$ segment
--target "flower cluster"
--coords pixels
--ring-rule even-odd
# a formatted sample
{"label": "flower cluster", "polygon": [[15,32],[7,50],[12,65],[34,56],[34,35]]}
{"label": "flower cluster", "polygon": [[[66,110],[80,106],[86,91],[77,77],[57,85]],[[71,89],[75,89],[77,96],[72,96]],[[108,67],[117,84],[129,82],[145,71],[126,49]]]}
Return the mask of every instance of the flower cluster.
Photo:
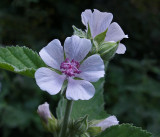
{"label": "flower cluster", "polygon": [[[39,53],[44,62],[51,68],[41,68],[36,71],[35,75],[36,81],[39,87],[43,90],[47,91],[49,94],[54,95],[60,92],[61,89],[65,80],[67,80],[68,84],[66,92],[66,98],[70,100],[87,100],[93,97],[95,91],[94,86],[89,82],[95,82],[99,79],[104,76],[104,65],[103,61],[99,55],[95,54],[88,57],[87,55],[92,48],[92,44],[90,40],[73,35],[74,36],[66,38],[64,45],[64,50],[61,45],[60,40],[56,39],[52,41],[45,47]],[[111,13],[101,12],[95,9],[93,14],[91,10],[85,10],[81,15],[83,24],[87,27],[87,31],[89,26],[93,38],[108,29],[105,37],[105,41],[112,41],[116,42],[128,37],[122,30],[119,25],[115,22],[111,23],[113,16]],[[116,53],[123,54],[126,49],[124,45],[120,43],[116,52]],[[61,73],[57,73],[58,70]]]}
{"label": "flower cluster", "polygon": [[[48,131],[54,133],[59,134],[59,137],[63,137],[68,134],[72,134],[68,128],[72,126],[68,126],[69,122],[69,115],[72,108],[72,100],[88,100],[92,98],[95,93],[95,89],[92,83],[97,81],[104,76],[105,72],[105,66],[103,60],[108,61],[117,53],[120,54],[125,54],[126,48],[120,41],[124,38],[129,38],[124,33],[120,26],[115,22],[111,23],[113,16],[111,13],[101,12],[95,9],[93,12],[90,10],[85,10],[81,15],[82,19],[82,23],[87,27],[86,32],[76,28],[77,33],[74,32],[75,35],[66,38],[64,42],[64,47],[58,39],[53,40],[39,52],[39,54],[43,61],[46,63],[47,67],[43,67],[38,69],[35,73],[35,77],[37,85],[43,90],[47,92],[52,95],[59,93],[60,91],[64,91],[63,94],[68,101],[66,107],[65,115],[61,129],[62,130],[58,130],[59,126],[58,120],[54,118],[49,109],[49,104],[45,103],[39,106],[37,111],[42,120],[45,124]],[[93,123],[89,125],[88,116],[85,117],[72,123],[77,128],[75,131],[83,136],[95,136],[109,127],[115,125],[119,124],[119,122],[115,116],[110,116],[103,120],[93,120]],[[87,134],[90,133],[90,135]]]}

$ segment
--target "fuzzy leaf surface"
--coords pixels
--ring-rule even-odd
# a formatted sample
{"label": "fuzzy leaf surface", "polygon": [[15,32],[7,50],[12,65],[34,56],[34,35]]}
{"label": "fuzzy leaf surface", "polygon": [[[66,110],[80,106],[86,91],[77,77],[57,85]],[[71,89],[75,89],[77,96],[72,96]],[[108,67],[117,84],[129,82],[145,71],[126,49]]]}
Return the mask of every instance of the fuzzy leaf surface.
{"label": "fuzzy leaf surface", "polygon": [[28,48],[23,46],[24,47],[14,46],[16,47],[13,46],[9,47],[0,47],[0,68],[11,71],[17,73],[27,76],[32,77],[34,78],[34,74],[35,72],[38,68],[46,66],[38,54],[32,50]]}
{"label": "fuzzy leaf surface", "polygon": [[96,137],[153,137],[152,134],[146,131],[141,129],[141,128],[133,126],[134,125],[128,124],[123,124],[119,125],[113,126],[109,128],[108,128],[98,136]]}

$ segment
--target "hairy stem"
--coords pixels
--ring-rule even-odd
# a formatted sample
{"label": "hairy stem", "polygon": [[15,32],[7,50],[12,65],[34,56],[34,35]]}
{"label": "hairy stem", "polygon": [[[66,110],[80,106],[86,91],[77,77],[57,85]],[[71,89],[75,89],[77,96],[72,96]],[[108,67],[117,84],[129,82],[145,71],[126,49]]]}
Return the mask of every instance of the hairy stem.
{"label": "hairy stem", "polygon": [[66,109],[65,108],[65,113],[62,125],[60,133],[60,136],[58,137],[66,137],[67,130],[70,117],[70,116],[72,109],[73,101],[69,100],[67,100]]}

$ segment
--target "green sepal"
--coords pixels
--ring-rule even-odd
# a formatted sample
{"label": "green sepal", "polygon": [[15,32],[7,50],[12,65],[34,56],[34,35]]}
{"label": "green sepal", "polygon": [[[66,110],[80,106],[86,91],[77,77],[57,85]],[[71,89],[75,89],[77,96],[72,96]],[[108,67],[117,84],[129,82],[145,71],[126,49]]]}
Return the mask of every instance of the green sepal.
{"label": "green sepal", "polygon": [[93,120],[89,121],[88,125],[89,123],[89,127],[87,131],[90,135],[91,136],[96,136],[102,132],[102,131],[101,127],[96,127],[95,125],[99,123],[105,119],[100,119],[102,120]]}
{"label": "green sepal", "polygon": [[47,124],[48,130],[49,132],[53,133],[57,131],[57,126],[58,128],[57,123],[57,119],[53,118],[55,119],[51,118],[53,119],[49,118],[48,121],[48,126]]}
{"label": "green sepal", "polygon": [[72,27],[74,31],[74,33],[72,34],[79,36],[81,38],[87,38],[87,36],[85,32],[80,29],[79,29],[73,25]]}
{"label": "green sepal", "polygon": [[92,47],[91,52],[91,56],[93,54],[97,54],[98,52],[98,47],[99,49],[98,45],[99,46],[97,42],[92,39],[91,38]]}
{"label": "green sepal", "polygon": [[89,126],[93,126],[101,122],[107,118],[107,116],[105,119],[97,120],[93,120],[89,121]]}
{"label": "green sepal", "polygon": [[66,79],[63,83],[61,90],[61,93],[64,97],[65,95],[65,91],[67,87],[68,83],[68,81]]}
{"label": "green sepal", "polygon": [[70,122],[69,127],[69,132],[70,136],[76,135],[80,136],[84,134],[84,132],[85,134],[88,128],[88,115],[87,115],[84,117],[80,118],[77,120]]}
{"label": "green sepal", "polygon": [[115,54],[118,47],[119,43],[113,42],[103,42],[100,48],[99,49],[98,53],[99,53],[103,60],[108,61],[112,58],[113,58],[113,57]]}
{"label": "green sepal", "polygon": [[108,30],[108,27],[105,31],[97,35],[94,39],[95,43],[96,41],[98,45],[101,45],[102,42],[104,42],[106,35],[106,34]]}
{"label": "green sepal", "polygon": [[101,127],[89,127],[87,131],[90,136],[96,136],[102,132],[102,131]]}
{"label": "green sepal", "polygon": [[80,133],[81,134],[85,132],[86,130],[87,132],[88,126],[88,115],[84,116],[83,118],[81,118],[74,122],[75,127],[77,127],[78,131],[77,129],[78,133]]}
{"label": "green sepal", "polygon": [[89,137],[91,136],[87,133],[85,133],[80,136],[81,137]]}
{"label": "green sepal", "polygon": [[51,114],[51,117],[53,118],[48,118],[48,119],[47,123],[43,121],[42,122],[43,125],[46,130],[47,131],[53,133],[55,133],[58,129],[57,130],[58,126],[58,122],[56,118]]}
{"label": "green sepal", "polygon": [[88,28],[87,35],[87,39],[92,39],[91,28],[90,30],[89,22],[88,24]]}
{"label": "green sepal", "polygon": [[48,67],[48,68],[57,73],[61,75],[62,73],[62,72],[54,68]]}

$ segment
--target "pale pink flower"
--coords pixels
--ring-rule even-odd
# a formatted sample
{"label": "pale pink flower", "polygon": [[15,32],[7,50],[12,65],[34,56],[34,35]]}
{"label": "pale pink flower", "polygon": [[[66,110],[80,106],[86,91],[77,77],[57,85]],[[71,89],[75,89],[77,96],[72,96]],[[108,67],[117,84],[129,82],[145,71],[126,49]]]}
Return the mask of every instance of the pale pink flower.
{"label": "pale pink flower", "polygon": [[[82,23],[85,25],[88,31],[88,24],[89,24],[91,32],[93,38],[99,34],[103,32],[108,28],[108,30],[106,34],[105,41],[113,41],[115,42],[120,41],[124,38],[128,38],[128,35],[125,35],[123,31],[119,25],[115,22],[111,23],[112,19],[113,19],[113,15],[111,13],[105,12],[100,12],[99,10],[95,9],[94,8],[93,14],[91,10],[88,9],[81,13]],[[116,53],[120,54],[124,54],[126,50],[126,48],[124,44],[121,43],[120,42],[117,50]]]}
{"label": "pale pink flower", "polygon": [[[104,76],[104,65],[103,61],[99,55],[97,54],[90,56],[89,57],[85,59],[86,55],[88,54],[91,49],[92,45],[90,41],[91,40],[79,38],[78,36],[67,37],[64,43],[64,51],[59,40],[57,39],[56,39],[52,41],[45,47],[39,53],[42,59],[48,66],[57,70],[61,72],[61,74],[57,73],[51,69],[43,67],[44,68],[40,68],[36,71],[35,76],[36,82],[41,89],[48,92],[49,94],[54,95],[60,92],[60,91],[65,80],[69,81],[68,82],[68,83],[66,91],[66,98],[70,100],[87,100],[93,97],[95,93],[95,89],[94,86],[89,82],[95,82],[99,80],[100,78]],[[75,79],[76,77],[81,79]]]}
{"label": "pale pink flower", "polygon": [[93,125],[96,127],[101,127],[102,131],[106,130],[105,129],[115,125],[118,125],[119,123],[119,122],[115,116],[109,116],[109,117],[105,119],[98,123],[99,124]]}
{"label": "pale pink flower", "polygon": [[41,118],[42,118],[44,122],[48,123],[48,118],[52,118],[51,115],[49,108],[49,104],[46,102],[43,104],[38,106],[38,108],[37,112]]}

